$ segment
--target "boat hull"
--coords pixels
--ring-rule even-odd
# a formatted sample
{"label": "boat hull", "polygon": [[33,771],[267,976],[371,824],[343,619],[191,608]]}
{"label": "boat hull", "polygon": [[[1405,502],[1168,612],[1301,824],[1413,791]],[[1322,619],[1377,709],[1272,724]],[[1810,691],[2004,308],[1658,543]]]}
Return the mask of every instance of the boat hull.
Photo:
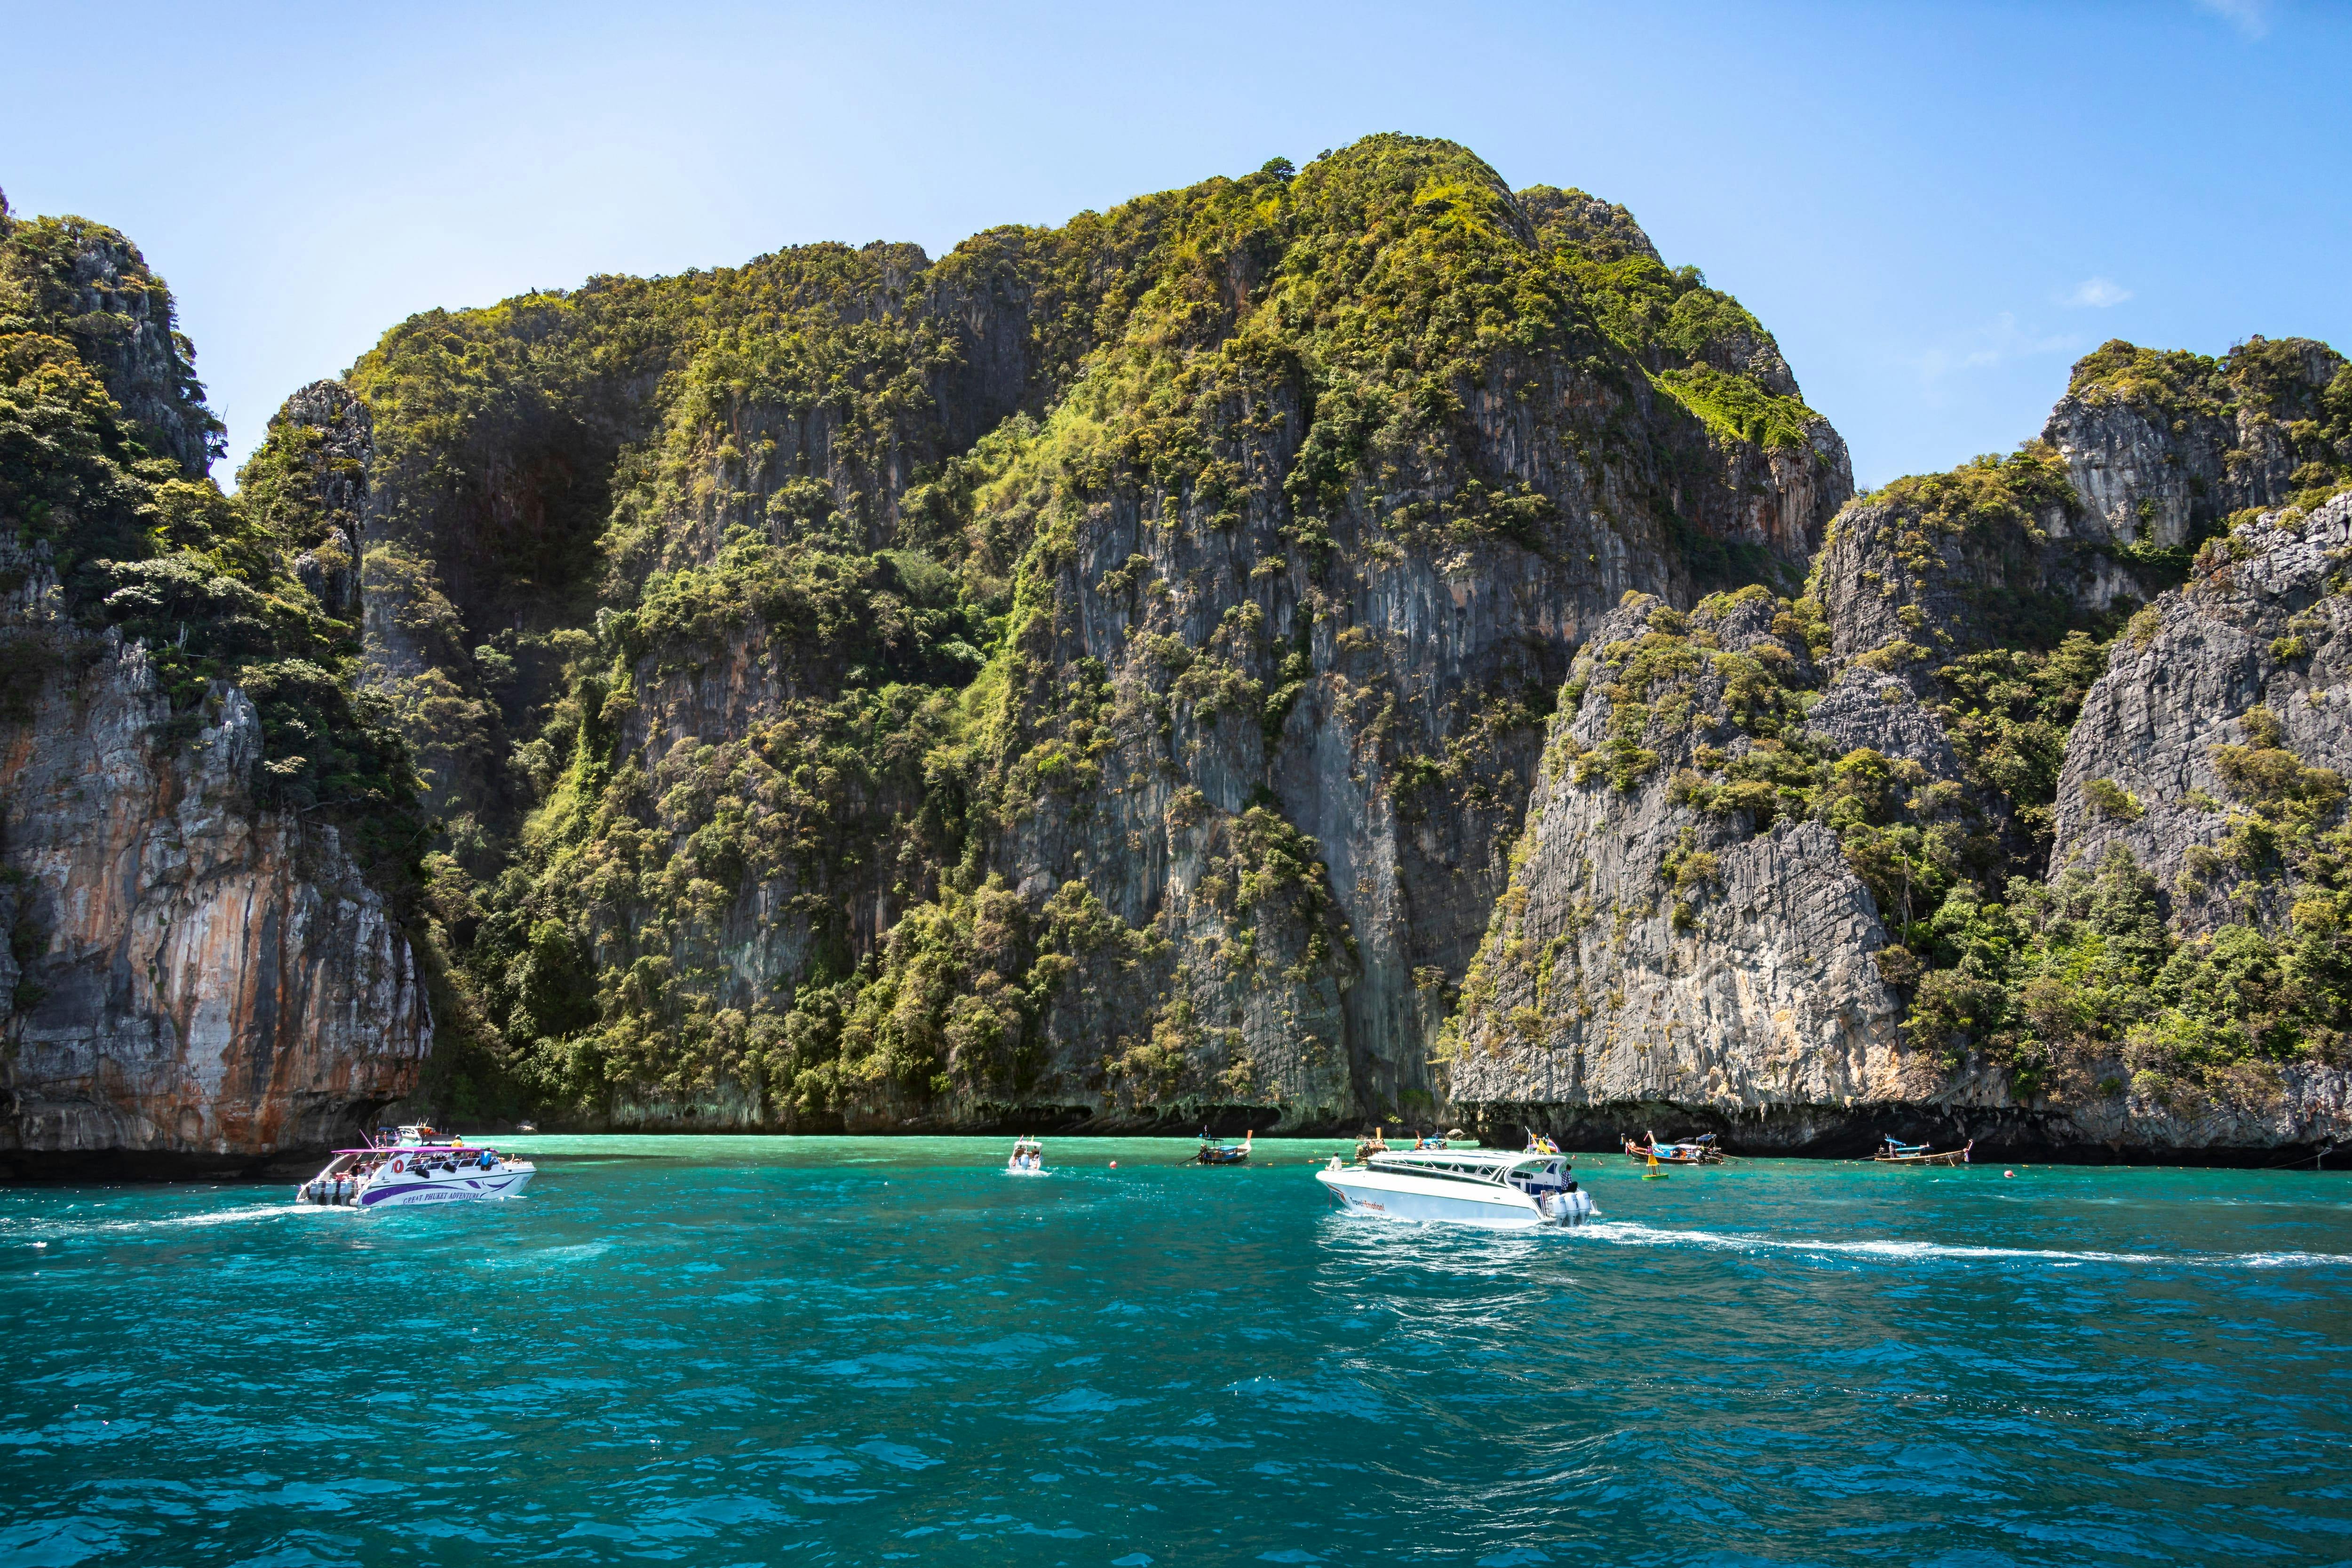
{"label": "boat hull", "polygon": [[364,1211],[508,1198],[520,1194],[536,1173],[531,1169],[448,1173],[427,1178],[406,1175],[383,1176],[369,1184],[360,1195],[356,1205]]}
{"label": "boat hull", "polygon": [[1439,1184],[1393,1177],[1378,1172],[1345,1170],[1315,1173],[1339,1207],[1398,1220],[1463,1224],[1492,1228],[1529,1228],[1563,1222],[1541,1211],[1531,1197],[1515,1189],[1485,1184],[1446,1183],[1446,1187],[1460,1186],[1461,1192],[1435,1190]]}

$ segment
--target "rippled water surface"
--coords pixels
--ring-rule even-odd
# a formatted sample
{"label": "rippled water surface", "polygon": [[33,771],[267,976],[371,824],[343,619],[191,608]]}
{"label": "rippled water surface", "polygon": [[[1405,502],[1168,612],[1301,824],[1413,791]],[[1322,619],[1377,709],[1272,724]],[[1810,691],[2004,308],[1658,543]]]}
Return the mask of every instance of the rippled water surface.
{"label": "rippled water surface", "polygon": [[2333,1173],[1977,1167],[1948,1173],[1756,1161],[1646,1183],[1622,1160],[1578,1160],[1605,1218],[1577,1234],[1493,1235],[1333,1215],[1308,1169],[1338,1145],[1272,1142],[1243,1170],[1183,1168],[1176,1141],[1055,1141],[1045,1178],[1005,1176],[1001,1140],[532,1138],[540,1181],[517,1202],[378,1215],[295,1210],[282,1187],[0,1188],[0,1563],[2321,1563],[2352,1559],[2352,1178]]}

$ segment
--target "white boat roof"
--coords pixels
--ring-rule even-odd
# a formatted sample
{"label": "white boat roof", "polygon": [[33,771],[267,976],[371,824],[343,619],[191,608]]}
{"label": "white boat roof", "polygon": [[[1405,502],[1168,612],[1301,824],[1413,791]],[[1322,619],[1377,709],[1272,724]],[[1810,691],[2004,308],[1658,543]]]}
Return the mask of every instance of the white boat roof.
{"label": "white boat roof", "polygon": [[1384,1163],[1425,1163],[1496,1167],[1512,1165],[1528,1161],[1564,1160],[1570,1156],[1527,1150],[1512,1151],[1495,1149],[1436,1149],[1422,1150],[1399,1148],[1374,1152],[1368,1158]]}

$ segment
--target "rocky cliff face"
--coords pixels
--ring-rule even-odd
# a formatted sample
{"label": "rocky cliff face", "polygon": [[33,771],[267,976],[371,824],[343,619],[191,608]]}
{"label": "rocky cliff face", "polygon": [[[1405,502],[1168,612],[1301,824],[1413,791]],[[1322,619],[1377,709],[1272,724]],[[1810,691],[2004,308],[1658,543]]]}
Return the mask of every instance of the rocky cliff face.
{"label": "rocky cliff face", "polygon": [[79,220],[14,220],[0,207],[0,919],[11,936],[0,971],[0,1164],[13,1173],[70,1165],[117,1172],[234,1165],[348,1137],[365,1113],[415,1089],[433,1039],[428,1003],[399,909],[418,826],[397,742],[351,704],[356,486],[365,475],[364,411],[322,386],[294,399],[233,501],[203,476],[218,432],[172,322],[170,295],[121,236]]}
{"label": "rocky cliff face", "polygon": [[[1668,271],[1623,209],[1546,188],[1517,195],[1458,147],[1380,137],[1323,161],[1152,197],[1055,231],[994,231],[934,265],[907,247],[814,247],[692,279],[614,284],[401,330],[353,374],[379,432],[371,531],[450,607],[436,647],[371,630],[373,664],[436,776],[537,799],[536,811],[448,845],[467,879],[443,885],[495,1043],[480,1083],[625,1124],[988,1125],[1005,1119],[1126,1127],[1210,1116],[1321,1126],[1437,1098],[1426,1052],[1505,875],[1549,707],[1585,624],[1634,587],[1680,598],[1757,576],[1792,584],[1852,481],[1836,434],[1804,405],[1769,332],[1691,269]],[[589,598],[507,610],[480,563],[593,485],[532,486],[523,452],[590,453],[614,452]],[[450,447],[407,413],[447,405],[446,344],[513,371]]]}
{"label": "rocky cliff face", "polygon": [[2352,905],[2332,637],[2352,446],[2352,372],[2324,344],[2254,339],[2219,361],[2109,344],[2083,363],[2039,441],[1854,501],[1844,451],[1761,324],[1691,268],[1668,268],[1627,211],[1575,190],[1513,190],[1460,147],[1378,136],[1297,170],[1282,162],[1045,229],[993,229],[935,262],[910,246],[814,246],[673,279],[617,279],[404,322],[349,374],[290,398],[231,500],[200,476],[215,434],[161,285],[110,230],[0,218],[0,500],[11,605],[0,716],[15,1146],[245,1152],[295,1146],[412,1091],[451,1111],[640,1128],[1339,1127],[1453,1114],[1588,1137],[1704,1119],[1767,1148],[1839,1150],[1897,1130],[2058,1148],[2265,1149],[2351,1134]]}
{"label": "rocky cliff face", "polygon": [[[1450,1087],[1467,1115],[1497,1130],[1534,1124],[1581,1140],[1699,1123],[1730,1130],[1749,1147],[1858,1151],[1886,1130],[2036,1149],[2234,1152],[2323,1146],[2352,1135],[2352,1066],[2337,885],[2348,741],[2334,640],[2352,495],[2352,378],[2321,344],[2256,341],[2223,363],[2109,345],[2083,364],[2040,443],[1858,500],[1836,520],[1801,600],[1710,601],[1688,616],[1653,600],[1630,600],[1578,656],[1514,868],[1449,1032]],[[2232,510],[2238,526],[2189,554]]]}
{"label": "rocky cliff face", "polygon": [[1752,590],[1706,601],[1687,616],[1652,596],[1636,595],[1596,626],[1569,679],[1579,702],[1557,720],[1509,885],[1465,990],[1452,1048],[1451,1089],[1487,1119],[1559,1108],[1545,1122],[1580,1142],[1669,1106],[1732,1119],[1770,1108],[1832,1122],[1856,1102],[1879,1105],[1936,1092],[1942,1076],[1904,1048],[1900,1000],[1875,957],[1891,938],[1829,824],[1787,814],[1780,785],[1805,742],[1802,697],[1815,685],[1811,659],[1784,603]]}
{"label": "rocky cliff face", "polygon": [[2196,931],[2227,923],[2249,901],[2278,902],[2294,889],[2277,885],[2264,856],[2245,854],[2231,838],[2268,807],[2329,805],[2335,785],[2315,770],[2352,773],[2352,668],[2347,668],[2343,563],[2352,556],[2352,491],[2305,515],[2270,512],[2201,552],[2189,583],[2137,617],[2116,645],[2108,671],[2089,691],[2067,751],[2056,804],[2055,864],[2091,863],[2119,844],[2170,890],[2171,908]]}
{"label": "rocky cliff face", "polygon": [[1922,676],[1958,655],[1997,647],[2048,643],[2074,624],[2119,605],[2128,611],[2161,590],[2163,567],[2142,567],[2089,529],[2062,462],[2045,450],[2030,448],[2004,461],[1983,460],[1945,475],[1902,480],[1841,514],[1815,568],[1810,589],[1823,609],[1831,637],[1828,658],[1838,668],[1857,660],[1907,679]]}
{"label": "rocky cliff face", "polygon": [[16,220],[0,195],[0,240],[7,254],[0,277],[0,331],[54,331],[73,345],[78,358],[91,368],[149,451],[174,462],[190,476],[202,475],[223,448],[222,426],[205,405],[188,341],[176,331],[172,296],[129,240],[114,230],[79,218]]}
{"label": "rocky cliff face", "polygon": [[2346,372],[2345,360],[2326,345],[2305,340],[2254,340],[2221,362],[2110,343],[2083,362],[2044,429],[2042,440],[2060,456],[2079,504],[2072,510],[2073,534],[2168,549],[2191,544],[2236,512],[2279,504],[2315,478],[2296,473],[2315,461],[2324,468],[2335,460],[2315,415],[2325,416],[2329,390]]}
{"label": "rocky cliff face", "polygon": [[321,1147],[352,1133],[363,1115],[413,1090],[432,1040],[429,1011],[410,948],[391,912],[346,853],[336,828],[262,806],[252,787],[266,748],[254,702],[236,686],[214,684],[193,711],[175,715],[142,646],[73,627],[58,613],[58,583],[44,563],[0,552],[0,571],[18,584],[0,616],[0,643],[40,674],[0,738],[0,895],[12,931],[11,956],[0,980],[12,1000],[0,1072],[0,1163],[99,1151],[233,1158]]}

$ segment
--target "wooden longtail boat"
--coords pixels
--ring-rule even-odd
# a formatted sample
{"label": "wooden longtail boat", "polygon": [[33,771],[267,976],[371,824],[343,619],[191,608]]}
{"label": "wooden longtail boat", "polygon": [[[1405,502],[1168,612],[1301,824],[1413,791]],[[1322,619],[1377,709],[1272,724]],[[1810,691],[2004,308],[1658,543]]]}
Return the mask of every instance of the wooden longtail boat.
{"label": "wooden longtail boat", "polygon": [[1669,1144],[1660,1144],[1651,1133],[1648,1145],[1636,1144],[1629,1138],[1623,1141],[1624,1152],[1634,1161],[1674,1165],[1701,1165],[1721,1163],[1725,1157],[1716,1146],[1714,1133]]}
{"label": "wooden longtail boat", "polygon": [[1200,1149],[1193,1162],[1208,1165],[1235,1165],[1245,1163],[1249,1156],[1255,1129],[1245,1131],[1244,1142],[1237,1146],[1227,1145],[1204,1131]]}
{"label": "wooden longtail boat", "polygon": [[1887,1135],[1881,1148],[1870,1157],[1872,1162],[1916,1165],[1957,1166],[1969,1163],[1973,1145],[1973,1139],[1958,1150],[1934,1151],[1925,1144],[1905,1144]]}

